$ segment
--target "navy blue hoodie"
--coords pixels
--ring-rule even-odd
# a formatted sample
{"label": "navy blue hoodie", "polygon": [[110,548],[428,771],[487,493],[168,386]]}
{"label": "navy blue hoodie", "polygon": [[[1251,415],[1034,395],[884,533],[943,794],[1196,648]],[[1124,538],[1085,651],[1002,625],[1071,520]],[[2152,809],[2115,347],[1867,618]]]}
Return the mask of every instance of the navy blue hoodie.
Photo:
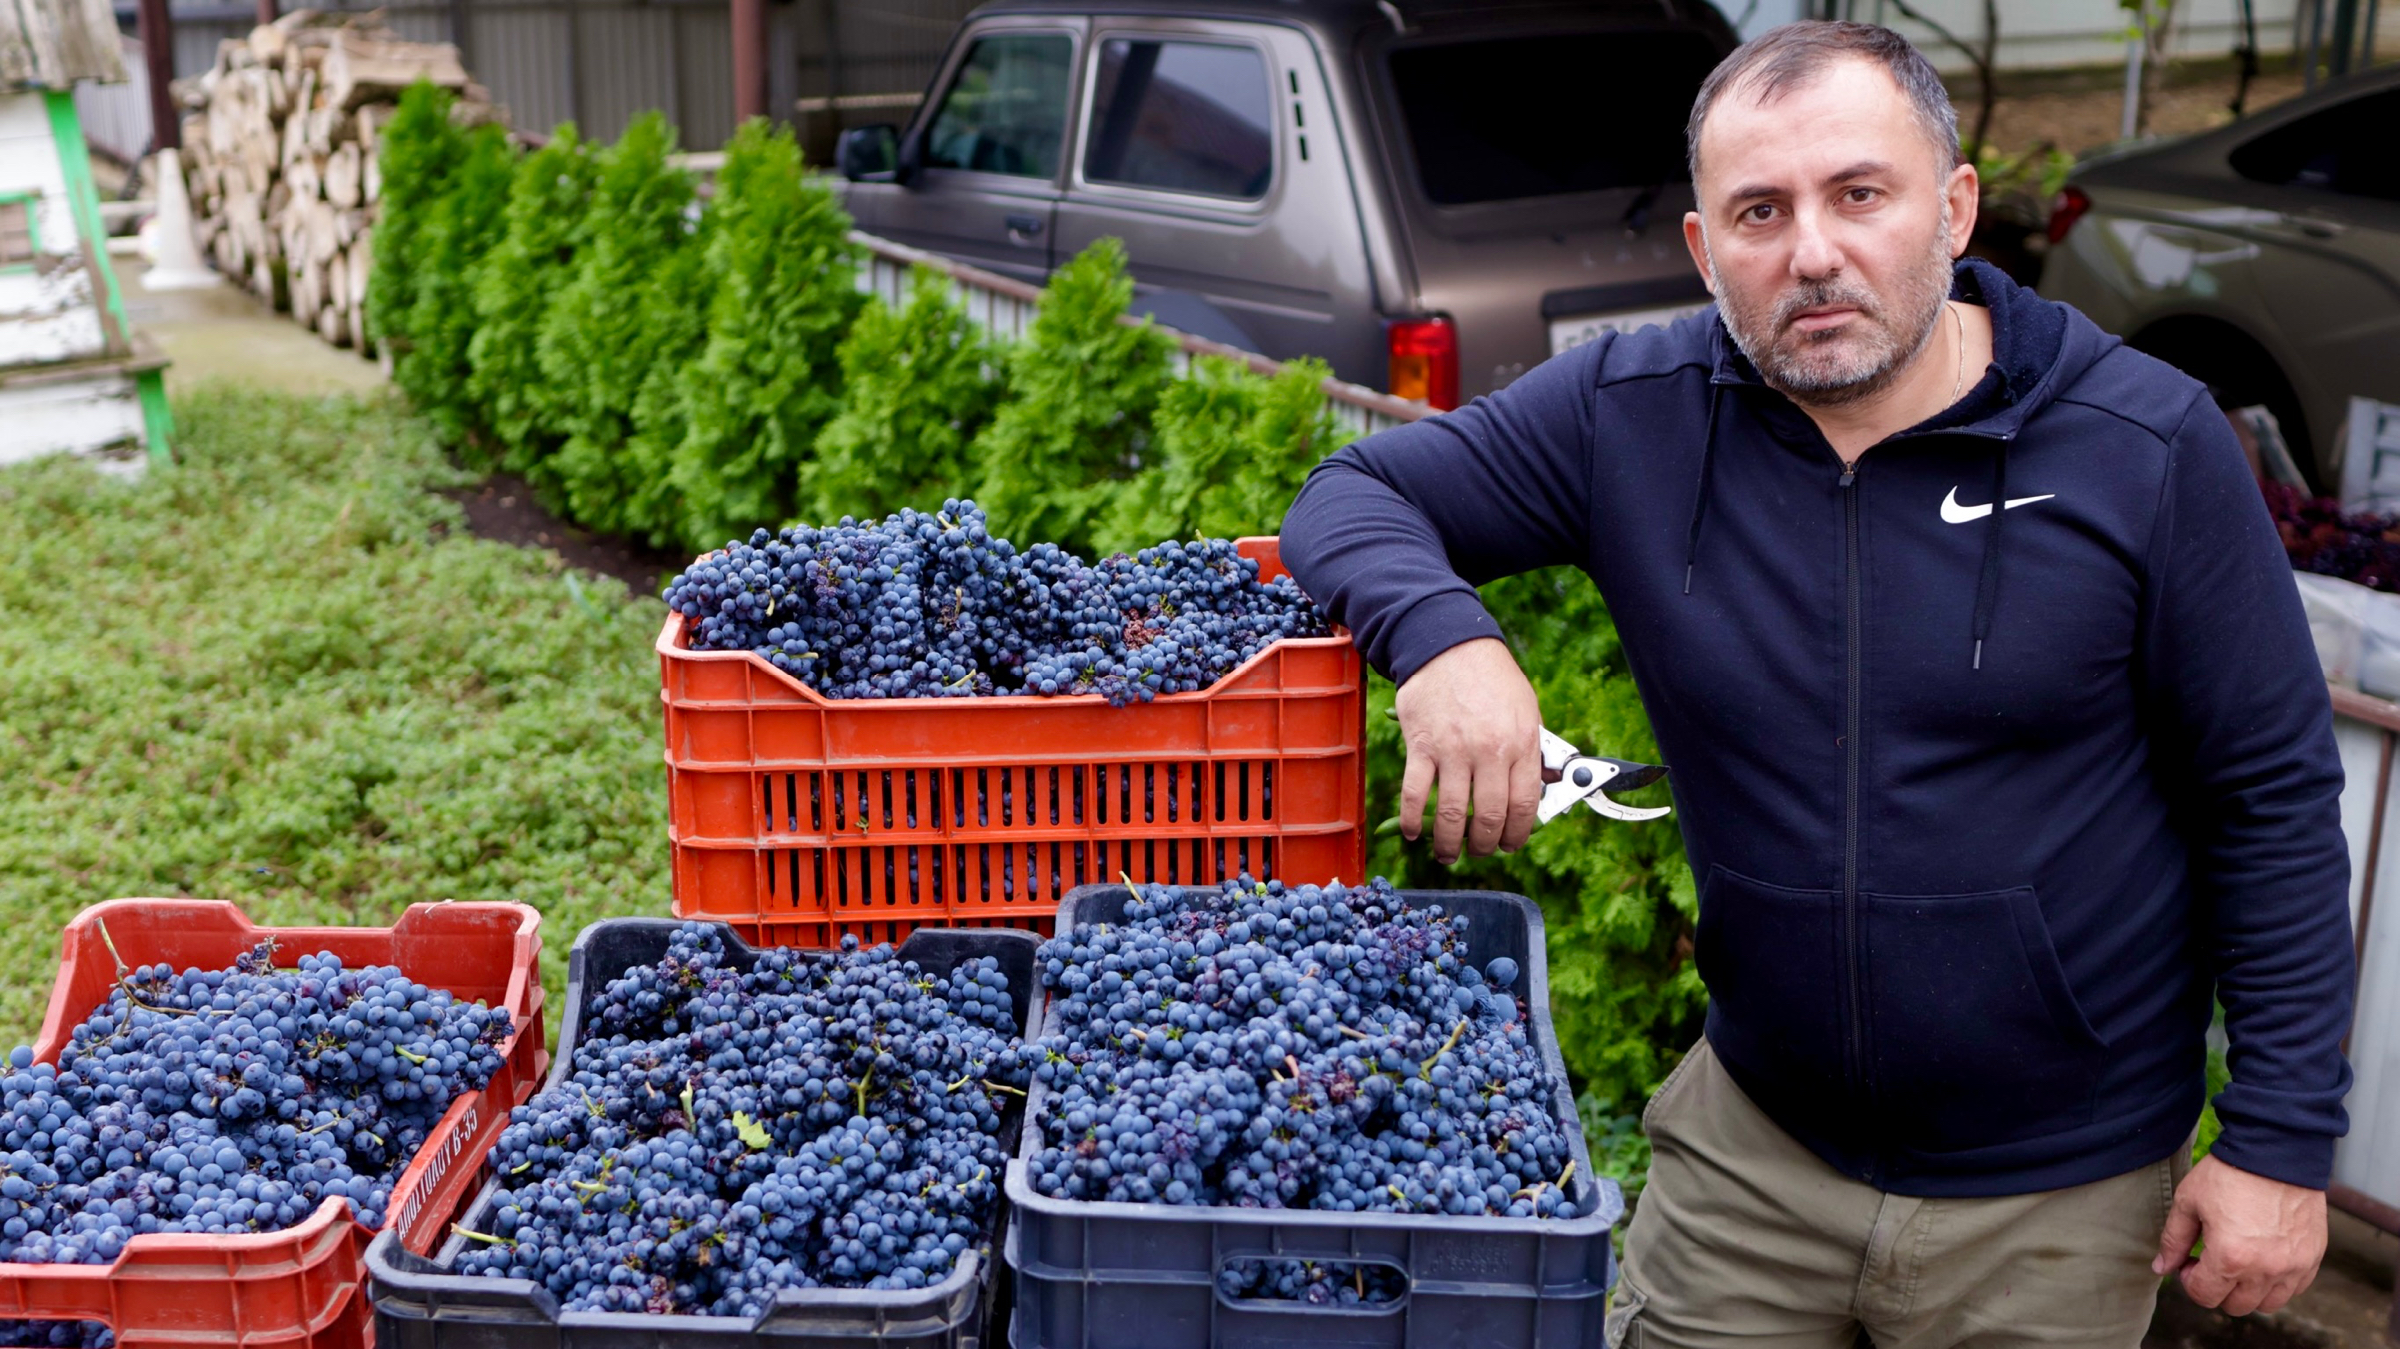
{"label": "navy blue hoodie", "polygon": [[[1933,1197],[2021,1193],[2085,1183],[2156,1162],[2184,1144],[2201,1108],[2211,990],[2225,1005],[2232,1057],[2216,1155],[2244,1170],[2312,1188],[2326,1186],[2350,1076],[2342,1051],[2354,981],[2331,709],[2287,562],[2235,439],[2201,386],[1976,262],[1958,267],[1955,295],[1990,310],[1997,354],[1981,385],[1947,412],[1875,446],[1850,475],[1805,413],[1765,386],[1714,311],[1579,346],[1465,408],[1356,442],[1314,471],[1283,524],[1283,559],[1383,671],[1401,681],[1453,644],[1500,633],[1472,586],[1539,567],[1581,566],[1600,587],[1663,752],[1700,895],[1695,959],[1711,994],[1705,1034],[1735,1080],[1773,1119],[1837,1170],[1888,1191]],[[1575,816],[1548,828],[1634,828]]]}

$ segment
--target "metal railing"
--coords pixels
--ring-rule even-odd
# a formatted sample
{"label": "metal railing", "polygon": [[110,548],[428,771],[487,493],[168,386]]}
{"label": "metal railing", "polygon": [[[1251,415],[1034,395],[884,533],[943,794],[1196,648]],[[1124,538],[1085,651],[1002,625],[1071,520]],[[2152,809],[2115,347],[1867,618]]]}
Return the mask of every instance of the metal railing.
{"label": "metal railing", "polygon": [[[858,287],[896,307],[905,302],[910,271],[921,266],[946,277],[973,322],[1010,341],[1022,338],[1033,320],[1041,291],[1036,285],[854,230],[850,240],[867,253],[867,264],[859,270]],[[1328,378],[1322,384],[1336,420],[1362,436],[1433,415],[1429,407],[1346,381]],[[1176,343],[1174,362],[1179,373],[1188,369],[1195,356],[1217,356],[1237,361],[1262,374],[1275,373],[1280,364],[1268,357],[1155,324]],[[1128,316],[1123,321],[1130,324],[1148,321]]]}

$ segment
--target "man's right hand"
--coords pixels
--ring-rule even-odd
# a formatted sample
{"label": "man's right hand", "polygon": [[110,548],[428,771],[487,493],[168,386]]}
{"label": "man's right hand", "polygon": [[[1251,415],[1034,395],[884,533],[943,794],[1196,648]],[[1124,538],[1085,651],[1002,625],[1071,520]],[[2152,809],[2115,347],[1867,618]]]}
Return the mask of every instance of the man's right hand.
{"label": "man's right hand", "polygon": [[1540,714],[1537,696],[1503,641],[1484,637],[1450,648],[1419,669],[1398,691],[1396,705],[1407,753],[1400,803],[1400,829],[1407,839],[1419,838],[1428,796],[1438,796],[1432,839],[1434,856],[1446,866],[1459,860],[1462,838],[1469,857],[1516,851],[1524,845],[1534,825],[1541,792]]}

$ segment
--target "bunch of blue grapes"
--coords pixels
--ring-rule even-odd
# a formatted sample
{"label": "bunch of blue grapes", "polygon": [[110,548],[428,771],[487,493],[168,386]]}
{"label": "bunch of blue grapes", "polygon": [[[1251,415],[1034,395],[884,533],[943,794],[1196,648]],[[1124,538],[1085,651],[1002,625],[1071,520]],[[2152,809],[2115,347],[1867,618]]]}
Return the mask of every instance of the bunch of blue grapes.
{"label": "bunch of blue grapes", "polygon": [[1297,1302],[1321,1306],[1351,1306],[1385,1304],[1395,1301],[1407,1290],[1407,1280],[1397,1268],[1377,1262],[1322,1261],[1275,1257],[1258,1257],[1228,1261],[1218,1276],[1219,1289],[1229,1298]]}
{"label": "bunch of blue grapes", "polygon": [[566,1078],[515,1110],[491,1157],[502,1184],[456,1265],[465,1274],[539,1281],[569,1310],[755,1317],[785,1288],[917,1289],[941,1283],[969,1250],[988,1261],[1008,1139],[1029,1075],[1006,978],[990,956],[966,961],[937,977],[883,944],[866,950],[847,937],[839,952],[762,951],[749,969],[735,969],[717,927],[684,923],[657,964],[635,966],[591,995]]}
{"label": "bunch of blue grapes", "polygon": [[0,1320],[0,1345],[8,1349],[114,1349],[116,1341],[113,1331],[104,1323],[92,1321],[57,1320]]}
{"label": "bunch of blue grapes", "polygon": [[84,1264],[111,1263],[135,1235],[165,1232],[236,1234],[284,1229],[302,1222],[327,1198],[342,1198],[361,1224],[383,1226],[395,1180],[456,1097],[487,1085],[514,1025],[508,1014],[417,983],[392,966],[351,969],[332,953],[301,956],[295,967],[277,967],[271,941],[242,956],[231,970],[175,969],[163,963],[126,970],[106,1001],[75,1029],[55,1064],[35,1062],[31,1048],[15,1048],[0,1079],[0,1261]]}
{"label": "bunch of blue grapes", "polygon": [[1035,1044],[1036,1078],[1048,1088],[1037,1113],[1046,1146],[1033,1161],[1032,1183],[1049,1197],[1127,1202],[1563,1219],[1596,1211],[1607,1200],[1605,1179],[1576,1180],[1568,1127],[1551,1109],[1558,1082],[1529,1037],[1514,959],[1502,956],[1478,967],[1468,959],[1464,920],[1434,907],[1408,907],[1384,880],[1361,887],[1293,887],[1243,878],[1210,891],[1139,887],[1120,922],[1085,928],[1045,942],[1040,958],[1057,1017],[1056,1033]]}
{"label": "bunch of blue grapes", "polygon": [[972,501],[949,500],[936,514],[905,510],[881,520],[755,532],[697,560],[668,584],[668,605],[693,620],[693,649],[753,651],[831,699],[1098,694],[1119,705],[1206,688],[1276,640],[1325,635],[1325,616],[1286,576],[1269,581],[1225,539],[1170,542],[1090,563],[1047,542],[1021,550],[989,533],[984,514]]}

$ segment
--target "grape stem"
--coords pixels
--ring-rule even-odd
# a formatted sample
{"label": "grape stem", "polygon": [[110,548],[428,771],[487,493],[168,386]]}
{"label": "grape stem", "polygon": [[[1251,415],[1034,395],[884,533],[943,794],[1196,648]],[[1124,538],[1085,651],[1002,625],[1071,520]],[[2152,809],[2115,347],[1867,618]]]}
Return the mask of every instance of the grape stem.
{"label": "grape stem", "polygon": [[1462,1019],[1434,1055],[1426,1061],[1420,1069],[1420,1079],[1429,1081],[1431,1069],[1440,1058],[1455,1046],[1469,1023],[1467,1019]]}
{"label": "grape stem", "polygon": [[120,982],[124,981],[129,973],[129,968],[123,960],[103,919],[95,919],[95,925],[115,965]]}
{"label": "grape stem", "polygon": [[452,1231],[463,1237],[491,1244],[512,1246],[517,1243],[514,1238],[502,1237],[469,1229],[457,1223],[452,1223]]}

